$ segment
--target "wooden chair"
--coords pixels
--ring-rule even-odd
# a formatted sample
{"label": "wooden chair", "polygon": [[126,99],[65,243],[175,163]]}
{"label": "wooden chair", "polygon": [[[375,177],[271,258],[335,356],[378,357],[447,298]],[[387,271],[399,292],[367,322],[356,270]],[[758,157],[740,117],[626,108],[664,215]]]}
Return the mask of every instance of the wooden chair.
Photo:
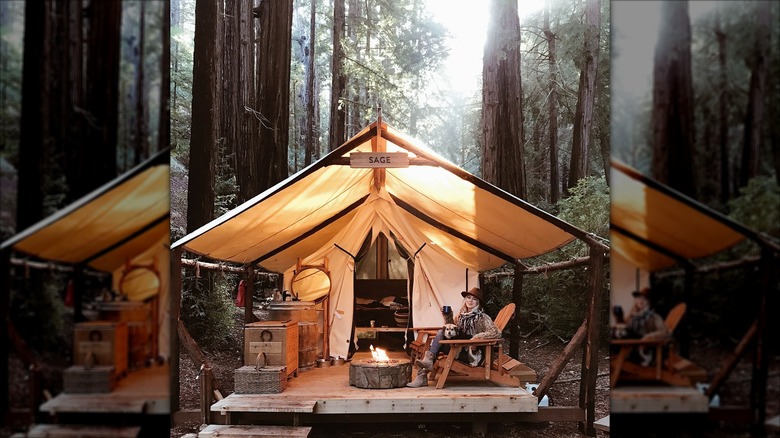
{"label": "wooden chair", "polygon": [[[451,371],[474,377],[481,376],[482,372],[476,367],[471,367],[456,360],[463,348],[472,347],[485,347],[484,370],[484,380],[495,380],[499,383],[509,384],[513,386],[519,386],[519,380],[509,376],[505,376],[504,370],[502,366],[506,359],[503,354],[502,344],[503,338],[494,339],[442,340],[440,344],[450,346],[449,354],[442,360],[437,360],[431,378],[437,381],[436,388],[442,389]],[[501,333],[515,313],[515,303],[510,303],[499,311],[494,322]],[[497,346],[497,360],[493,363],[493,350]],[[491,374],[493,368],[498,372],[498,376]],[[435,377],[439,374],[438,379]]]}
{"label": "wooden chair", "polygon": [[[646,380],[660,380],[672,385],[681,386],[688,386],[692,383],[689,378],[677,372],[674,366],[670,366],[669,361],[664,359],[664,350],[668,349],[671,355],[674,340],[672,335],[687,310],[687,303],[679,303],[668,312],[664,324],[668,332],[668,337],[640,339],[620,339],[611,341],[612,345],[620,346],[620,352],[613,358],[611,380],[612,388],[617,382],[621,373],[625,373],[627,379]],[[639,347],[655,348],[655,366],[652,368],[626,361],[632,349]]]}

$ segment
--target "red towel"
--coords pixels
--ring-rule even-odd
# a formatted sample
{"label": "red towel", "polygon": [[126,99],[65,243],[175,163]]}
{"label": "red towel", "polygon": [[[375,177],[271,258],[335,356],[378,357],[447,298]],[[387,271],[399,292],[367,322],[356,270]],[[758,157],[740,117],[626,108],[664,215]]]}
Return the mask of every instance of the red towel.
{"label": "red towel", "polygon": [[73,307],[74,295],[74,283],[72,279],[67,283],[64,301],[64,305],[68,307]]}
{"label": "red towel", "polygon": [[241,280],[238,286],[238,292],[237,294],[235,303],[237,307],[244,307],[245,303],[245,293],[246,285],[245,280]]}

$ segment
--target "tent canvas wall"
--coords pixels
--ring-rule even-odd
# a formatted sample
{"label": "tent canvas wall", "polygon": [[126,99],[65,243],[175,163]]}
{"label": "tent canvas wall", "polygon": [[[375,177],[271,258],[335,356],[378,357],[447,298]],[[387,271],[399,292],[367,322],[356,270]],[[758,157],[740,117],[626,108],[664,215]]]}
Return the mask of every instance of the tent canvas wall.
{"label": "tent canvas wall", "polygon": [[[303,170],[174,243],[171,248],[182,247],[190,252],[213,259],[260,266],[270,271],[284,273],[287,286],[300,258],[304,264],[322,264],[327,256],[332,282],[329,310],[331,355],[346,356],[351,338],[354,297],[353,273],[355,268],[350,255],[339,249],[336,244],[354,256],[370,231],[373,240],[379,232],[395,237],[411,255],[422,247],[416,255],[412,295],[413,325],[441,325],[440,307],[445,304],[459,308],[468,273],[470,286],[477,285],[478,273],[526,258],[541,255],[566,245],[576,237],[590,239],[585,232],[472,175],[380,121],[366,128],[343,145]],[[409,167],[387,168],[350,167],[350,154],[354,152],[404,152],[410,161]]]}
{"label": "tent canvas wall", "polygon": [[165,357],[169,356],[169,343],[168,304],[170,214],[169,187],[169,156],[167,148],[122,175],[100,187],[63,209],[3,242],[2,247],[33,258],[65,264],[85,266],[112,274],[112,285],[117,289],[123,273],[129,265],[154,265],[159,275],[159,288],[137,283],[126,292],[130,300],[142,301],[157,294],[158,307],[157,317],[159,354]]}

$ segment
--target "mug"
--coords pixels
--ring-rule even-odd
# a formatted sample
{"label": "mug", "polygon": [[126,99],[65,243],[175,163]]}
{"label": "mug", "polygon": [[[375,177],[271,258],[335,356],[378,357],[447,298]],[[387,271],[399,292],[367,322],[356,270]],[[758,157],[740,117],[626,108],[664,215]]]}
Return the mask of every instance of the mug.
{"label": "mug", "polygon": [[451,306],[446,305],[444,306],[443,306],[441,310],[443,314],[447,314],[451,312]]}

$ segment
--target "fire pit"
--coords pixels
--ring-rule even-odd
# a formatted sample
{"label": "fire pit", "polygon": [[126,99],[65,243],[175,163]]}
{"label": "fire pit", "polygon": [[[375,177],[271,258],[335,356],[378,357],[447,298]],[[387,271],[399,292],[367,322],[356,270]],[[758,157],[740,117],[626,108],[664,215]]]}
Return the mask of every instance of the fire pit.
{"label": "fire pit", "polygon": [[372,355],[371,359],[354,360],[350,362],[349,377],[349,384],[358,388],[371,389],[383,389],[403,387],[410,381],[411,375],[411,361],[408,359],[390,359],[382,349],[375,349],[371,345]]}

